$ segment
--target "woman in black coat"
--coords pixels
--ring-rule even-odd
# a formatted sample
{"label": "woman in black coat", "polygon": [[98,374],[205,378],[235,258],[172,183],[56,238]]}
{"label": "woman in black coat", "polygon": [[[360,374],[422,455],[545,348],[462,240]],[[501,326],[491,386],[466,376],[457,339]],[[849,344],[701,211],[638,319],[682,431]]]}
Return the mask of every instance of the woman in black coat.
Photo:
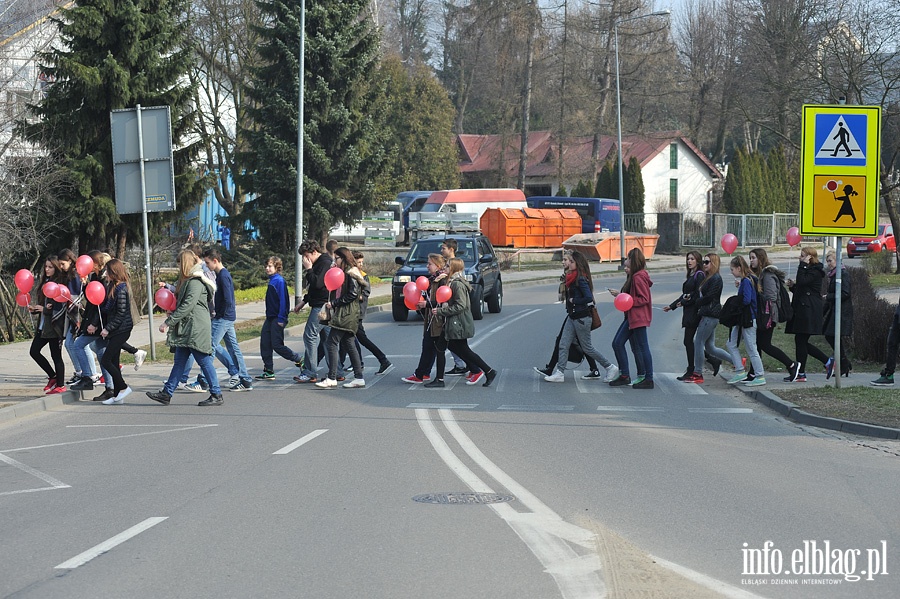
{"label": "woman in black coat", "polygon": [[823,265],[819,262],[816,249],[811,247],[802,247],[801,251],[796,279],[788,279],[787,284],[792,294],[793,319],[787,324],[786,333],[795,335],[795,360],[785,382],[806,382],[806,361],[810,354],[824,364],[829,360],[827,355],[809,342],[810,336],[822,334],[824,323],[824,303],[822,292],[825,275]]}
{"label": "woman in black coat", "polygon": [[[851,278],[847,274],[846,269],[842,267],[841,288],[841,308],[840,329],[841,333],[840,362],[840,374],[847,377],[852,369],[852,365],[846,353],[847,344],[844,339],[853,336],[853,314]],[[824,319],[824,327],[823,331],[826,340],[833,349],[835,347],[836,263],[836,251],[830,248],[826,253],[827,281],[827,289],[825,298]],[[826,363],[826,378],[830,378],[834,370],[834,360],[832,356]]]}
{"label": "woman in black coat", "polygon": [[702,282],[705,277],[705,273],[701,267],[702,257],[698,251],[691,251],[686,254],[686,277],[682,287],[682,295],[667,306],[662,307],[664,312],[675,310],[679,307],[683,307],[682,320],[682,326],[684,330],[683,344],[686,350],[687,362],[687,368],[684,374],[678,377],[677,380],[682,380],[694,372],[694,336],[700,321],[696,301],[699,296],[699,289]]}

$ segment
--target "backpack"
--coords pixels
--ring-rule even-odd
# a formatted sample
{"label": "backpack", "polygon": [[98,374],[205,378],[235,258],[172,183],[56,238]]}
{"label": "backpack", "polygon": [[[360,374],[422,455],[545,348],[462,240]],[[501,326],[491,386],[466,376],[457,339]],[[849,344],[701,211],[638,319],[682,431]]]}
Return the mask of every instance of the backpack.
{"label": "backpack", "polygon": [[783,323],[791,321],[793,317],[793,309],[791,305],[791,300],[786,287],[779,279],[779,291],[776,304],[778,311],[778,322]]}

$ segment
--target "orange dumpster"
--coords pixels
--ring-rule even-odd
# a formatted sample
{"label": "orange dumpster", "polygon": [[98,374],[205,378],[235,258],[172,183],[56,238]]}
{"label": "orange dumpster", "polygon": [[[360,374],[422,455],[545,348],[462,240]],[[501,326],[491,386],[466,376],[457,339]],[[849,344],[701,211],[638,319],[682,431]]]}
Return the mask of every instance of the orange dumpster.
{"label": "orange dumpster", "polygon": [[[573,235],[561,244],[564,249],[578,250],[590,260],[603,261],[621,260],[621,241],[618,233],[599,233],[597,234],[583,234]],[[635,233],[626,233],[625,242],[626,255],[632,248],[640,248],[648,260],[653,257],[657,246],[659,235]]]}
{"label": "orange dumpster", "polygon": [[481,219],[479,226],[494,246],[512,246],[518,248],[533,248],[560,247],[563,240],[580,231],[582,226],[580,216],[575,210],[567,209],[487,209]]}

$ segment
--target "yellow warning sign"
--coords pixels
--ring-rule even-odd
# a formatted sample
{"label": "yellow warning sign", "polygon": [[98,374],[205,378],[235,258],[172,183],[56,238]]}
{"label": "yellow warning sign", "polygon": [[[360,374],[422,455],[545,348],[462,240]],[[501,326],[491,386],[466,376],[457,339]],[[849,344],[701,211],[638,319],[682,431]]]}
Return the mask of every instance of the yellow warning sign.
{"label": "yellow warning sign", "polygon": [[814,227],[837,227],[862,230],[866,229],[867,214],[866,207],[866,176],[814,175],[814,181],[812,203],[812,223]]}

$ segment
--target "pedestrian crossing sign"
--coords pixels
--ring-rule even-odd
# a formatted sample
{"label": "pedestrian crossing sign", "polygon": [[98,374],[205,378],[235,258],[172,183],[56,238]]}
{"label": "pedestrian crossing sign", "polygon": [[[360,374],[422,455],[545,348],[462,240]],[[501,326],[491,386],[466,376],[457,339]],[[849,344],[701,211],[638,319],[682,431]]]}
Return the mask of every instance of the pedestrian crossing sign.
{"label": "pedestrian crossing sign", "polygon": [[806,235],[877,235],[880,146],[880,106],[803,105],[803,157],[801,170],[800,233]]}

